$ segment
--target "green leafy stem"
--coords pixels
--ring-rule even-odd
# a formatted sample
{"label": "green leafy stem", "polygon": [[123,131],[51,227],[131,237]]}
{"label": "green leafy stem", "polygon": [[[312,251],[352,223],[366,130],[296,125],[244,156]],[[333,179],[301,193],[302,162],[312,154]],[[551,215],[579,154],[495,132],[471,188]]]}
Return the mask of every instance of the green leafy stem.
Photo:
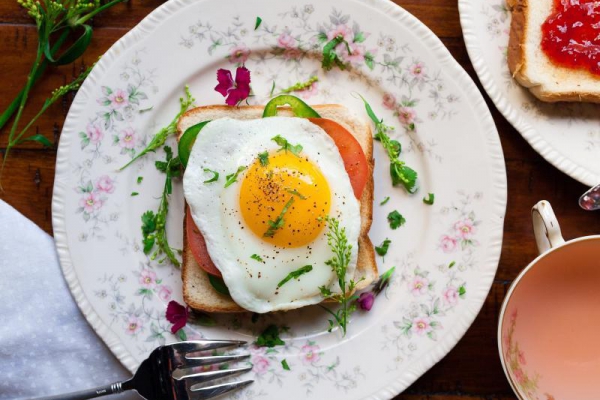
{"label": "green leafy stem", "polygon": [[175,254],[176,251],[169,244],[166,229],[166,225],[169,203],[169,197],[172,192],[172,179],[181,176],[181,162],[178,157],[174,157],[170,146],[165,146],[166,157],[165,161],[156,161],[155,165],[158,170],[166,174],[165,184],[158,209],[156,212],[149,210],[142,215],[143,250],[145,254],[150,254],[156,244],[156,249],[149,257],[153,260],[162,255],[166,256],[158,261],[161,263],[167,259],[178,268],[181,264]]}
{"label": "green leafy stem", "polygon": [[357,306],[355,301],[359,296],[352,295],[357,285],[363,278],[357,282],[351,279],[348,283],[346,280],[347,271],[351,258],[352,245],[348,243],[345,228],[340,228],[339,221],[335,218],[328,216],[325,219],[328,226],[327,238],[329,247],[332,249],[334,256],[330,259],[326,261],[326,265],[330,266],[337,276],[340,293],[333,293],[330,288],[324,286],[320,287],[321,294],[327,299],[331,299],[340,304],[340,308],[335,312],[324,306],[321,307],[333,317],[329,322],[329,331],[331,331],[336,324],[341,328],[343,336],[345,336],[350,315],[355,311]]}
{"label": "green leafy stem", "polygon": [[375,125],[376,133],[374,136],[375,140],[380,141],[387,153],[390,161],[390,174],[393,186],[401,185],[410,193],[414,193],[417,189],[417,172],[411,168],[407,166],[405,162],[399,159],[402,148],[401,144],[396,140],[391,139],[388,132],[394,128],[383,124],[383,119],[379,119],[375,114],[372,108],[366,100],[360,96],[364,103],[366,111],[369,117]]}
{"label": "green leafy stem", "polygon": [[188,86],[186,84],[185,89],[185,98],[180,98],[180,111],[166,127],[164,127],[156,133],[150,143],[138,154],[130,161],[119,170],[123,170],[145,155],[150,152],[154,152],[162,146],[164,145],[168,137],[177,131],[177,124],[180,118],[193,104],[195,100],[191,94]]}

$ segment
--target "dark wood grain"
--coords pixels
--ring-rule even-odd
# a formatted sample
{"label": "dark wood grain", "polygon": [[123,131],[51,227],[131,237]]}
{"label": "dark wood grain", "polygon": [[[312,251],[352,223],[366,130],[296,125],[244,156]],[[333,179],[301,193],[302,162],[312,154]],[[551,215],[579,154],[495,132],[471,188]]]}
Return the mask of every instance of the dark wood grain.
{"label": "dark wood grain", "polygon": [[[584,191],[585,187],[554,168],[537,154],[499,113],[486,96],[500,135],[506,161],[509,191],[503,250],[495,283],[477,319],[457,346],[440,362],[396,399],[409,400],[506,400],[515,398],[503,374],[496,349],[496,331],[498,315],[502,300],[510,283],[524,266],[537,255],[530,220],[530,209],[539,199],[548,199],[559,217],[565,238],[600,233],[600,219],[579,209],[576,204],[577,196]],[[46,232],[51,233],[51,200],[56,149],[40,149],[38,145],[29,143],[17,148],[8,163],[3,180],[4,192],[0,193],[0,197],[38,224]],[[95,28],[92,44],[83,58],[74,65],[49,69],[32,94],[24,119],[30,118],[53,89],[70,80],[83,68],[93,62],[117,40],[163,1],[159,0],[132,0],[91,21]],[[36,45],[36,31],[29,18],[14,1],[0,1],[0,70],[2,85],[0,89],[0,111],[4,108],[23,85]],[[462,39],[456,0],[397,0],[397,2],[430,27],[442,40],[454,57],[481,88],[470,62]],[[70,103],[67,99],[52,107],[39,121],[35,129],[56,143]],[[6,146],[6,131],[0,134],[0,150]]]}

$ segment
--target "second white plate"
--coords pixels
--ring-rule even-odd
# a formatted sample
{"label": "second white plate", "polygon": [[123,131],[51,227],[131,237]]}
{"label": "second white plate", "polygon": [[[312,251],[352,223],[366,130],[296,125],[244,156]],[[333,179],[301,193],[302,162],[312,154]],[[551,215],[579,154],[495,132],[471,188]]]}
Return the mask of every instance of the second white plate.
{"label": "second white plate", "polygon": [[600,183],[600,163],[598,159],[600,152],[600,105],[577,103],[545,103],[538,100],[512,78],[507,65],[506,56],[511,18],[505,0],[459,0],[460,18],[464,37],[469,56],[476,72],[484,88],[498,109],[535,150],[558,169],[588,186],[592,186]]}

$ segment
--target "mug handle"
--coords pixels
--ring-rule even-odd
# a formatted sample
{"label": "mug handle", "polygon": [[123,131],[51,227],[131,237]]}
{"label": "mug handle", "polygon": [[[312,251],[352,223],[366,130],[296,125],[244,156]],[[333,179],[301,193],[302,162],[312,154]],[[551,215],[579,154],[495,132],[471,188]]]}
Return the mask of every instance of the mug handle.
{"label": "mug handle", "polygon": [[532,209],[532,217],[534,233],[539,253],[542,254],[553,248],[557,247],[565,243],[565,241],[562,236],[560,227],[557,219],[549,202],[545,200],[541,200]]}

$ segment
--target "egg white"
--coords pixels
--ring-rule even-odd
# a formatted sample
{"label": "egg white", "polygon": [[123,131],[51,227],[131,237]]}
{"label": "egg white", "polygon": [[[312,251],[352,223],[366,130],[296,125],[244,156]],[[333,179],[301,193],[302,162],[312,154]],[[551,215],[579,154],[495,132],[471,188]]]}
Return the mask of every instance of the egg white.
{"label": "egg white", "polygon": [[[310,245],[293,248],[278,247],[264,241],[253,233],[246,225],[239,209],[240,186],[245,176],[245,171],[239,174],[236,182],[225,189],[225,176],[235,172],[241,166],[249,167],[256,159],[259,153],[277,151],[280,147],[270,139],[279,134],[292,143],[303,145],[302,155],[318,166],[329,185],[332,196],[330,215],[339,219],[341,227],[345,228],[348,241],[352,246],[351,261],[347,271],[347,280],[352,279],[356,267],[360,229],[360,205],[354,194],[340,154],[334,142],[321,128],[302,118],[272,117],[245,121],[226,118],[212,121],[202,129],[193,147],[183,179],[184,196],[190,207],[193,219],[203,235],[212,261],[220,271],[234,301],[244,309],[259,313],[297,308],[323,301],[319,287],[324,286],[329,287],[335,292],[340,291],[336,275],[324,262],[334,256],[326,239],[327,227]],[[277,284],[291,272],[305,265],[313,265],[312,271],[288,282],[277,290]],[[217,182],[205,184],[204,181],[212,177],[212,173],[204,172],[205,168],[218,172],[220,176]],[[251,254],[258,254],[264,261],[260,262],[251,258]]]}

